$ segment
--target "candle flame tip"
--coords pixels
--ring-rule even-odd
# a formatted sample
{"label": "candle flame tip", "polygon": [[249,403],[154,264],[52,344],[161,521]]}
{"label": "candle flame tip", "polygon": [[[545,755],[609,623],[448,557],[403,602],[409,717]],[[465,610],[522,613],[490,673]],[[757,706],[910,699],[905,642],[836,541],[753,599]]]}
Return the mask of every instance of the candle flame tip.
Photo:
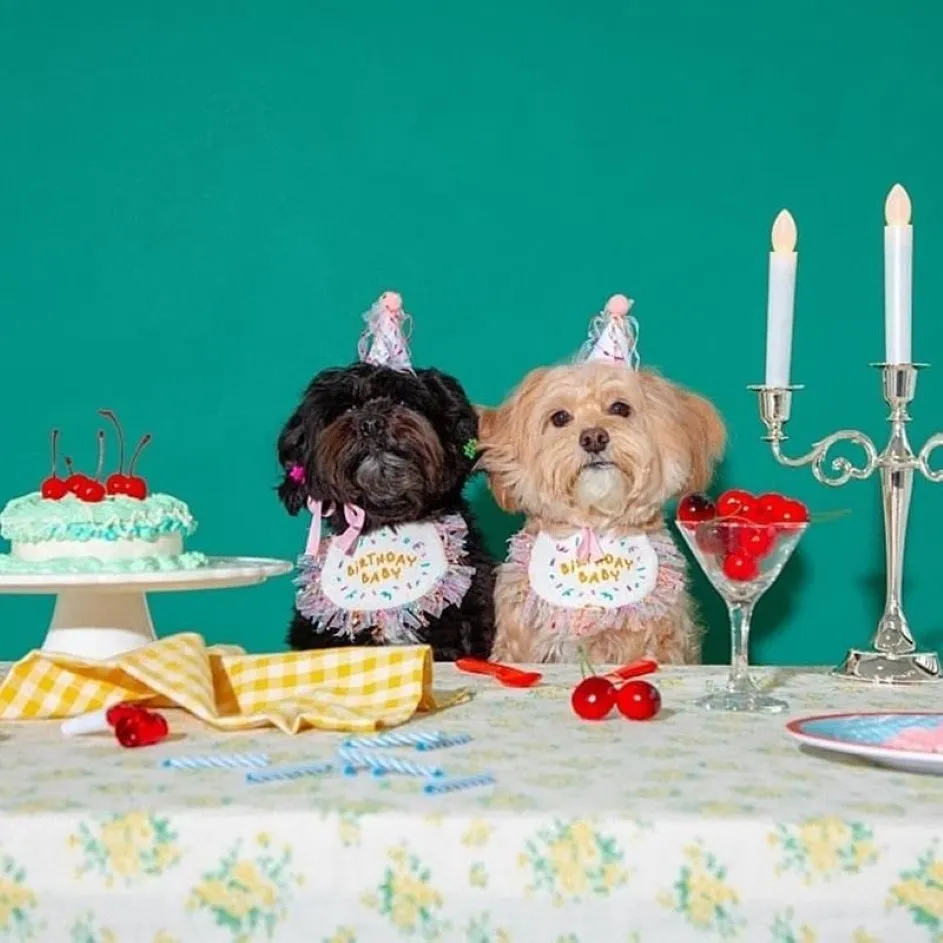
{"label": "candle flame tip", "polygon": [[795,251],[797,240],[797,229],[795,221],[792,215],[787,209],[783,209],[777,216],[772,227],[771,239],[774,252],[787,253]]}
{"label": "candle flame tip", "polygon": [[907,191],[900,183],[896,183],[889,192],[885,204],[885,218],[888,225],[906,226],[910,224],[912,212],[911,200]]}

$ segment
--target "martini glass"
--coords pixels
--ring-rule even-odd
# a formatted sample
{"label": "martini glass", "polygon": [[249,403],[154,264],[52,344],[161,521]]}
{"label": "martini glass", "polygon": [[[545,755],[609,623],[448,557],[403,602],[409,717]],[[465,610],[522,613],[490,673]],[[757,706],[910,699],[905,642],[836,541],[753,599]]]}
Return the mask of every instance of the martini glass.
{"label": "martini glass", "polygon": [[676,521],[676,525],[702,569],[728,608],[731,630],[731,667],[725,686],[697,700],[697,704],[707,710],[770,713],[782,712],[788,703],[760,692],[750,675],[748,648],[752,615],[756,603],[780,575],[808,525],[804,523],[758,524],[742,520],[721,518],[697,523]]}

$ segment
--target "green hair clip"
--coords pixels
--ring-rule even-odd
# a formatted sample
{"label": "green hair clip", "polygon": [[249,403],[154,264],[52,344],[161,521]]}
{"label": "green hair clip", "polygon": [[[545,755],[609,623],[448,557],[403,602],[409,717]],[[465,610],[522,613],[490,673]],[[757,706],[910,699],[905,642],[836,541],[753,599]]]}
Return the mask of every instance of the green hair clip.
{"label": "green hair clip", "polygon": [[474,438],[470,438],[463,446],[463,454],[469,459],[474,459],[478,452],[478,440]]}

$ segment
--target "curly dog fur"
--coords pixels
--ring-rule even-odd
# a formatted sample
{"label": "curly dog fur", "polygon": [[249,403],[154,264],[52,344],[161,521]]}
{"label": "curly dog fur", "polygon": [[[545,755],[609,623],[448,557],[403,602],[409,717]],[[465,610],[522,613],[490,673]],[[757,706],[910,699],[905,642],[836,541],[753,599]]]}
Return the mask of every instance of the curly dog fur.
{"label": "curly dog fur", "polygon": [[[649,533],[676,552],[667,535],[662,506],[677,495],[707,487],[724,445],[725,431],[719,415],[708,401],[646,370],[636,371],[621,365],[593,362],[537,370],[528,375],[500,408],[480,410],[481,461],[498,504],[507,511],[526,514],[525,533],[545,532],[559,538],[582,528],[617,537]],[[667,663],[695,663],[700,657],[700,633],[686,589],[674,597],[666,614],[640,625],[635,621],[588,632],[583,643],[589,657],[598,663],[621,664],[645,655]],[[527,570],[508,562],[499,568],[496,583],[496,659],[523,662],[562,660],[576,657],[575,643],[561,649],[559,625],[551,640],[551,625],[542,624],[534,606],[524,607],[530,588]]]}
{"label": "curly dog fur", "polygon": [[[310,499],[338,505],[355,504],[365,511],[364,533],[385,526],[423,522],[447,514],[460,514],[468,527],[465,565],[475,568],[472,583],[460,605],[449,605],[438,618],[430,618],[418,635],[433,648],[436,660],[453,660],[462,656],[489,657],[494,635],[493,566],[469,508],[462,497],[462,489],[474,467],[475,456],[466,454],[469,441],[477,439],[477,416],[458,381],[436,369],[399,370],[361,363],[346,367],[328,369],[315,376],[277,439],[278,460],[285,474],[277,492],[288,513],[296,516]],[[296,649],[383,644],[370,629],[364,630],[351,640],[319,629],[296,609],[290,627],[288,643]],[[304,470],[304,481],[298,481],[289,473],[295,464]]]}

